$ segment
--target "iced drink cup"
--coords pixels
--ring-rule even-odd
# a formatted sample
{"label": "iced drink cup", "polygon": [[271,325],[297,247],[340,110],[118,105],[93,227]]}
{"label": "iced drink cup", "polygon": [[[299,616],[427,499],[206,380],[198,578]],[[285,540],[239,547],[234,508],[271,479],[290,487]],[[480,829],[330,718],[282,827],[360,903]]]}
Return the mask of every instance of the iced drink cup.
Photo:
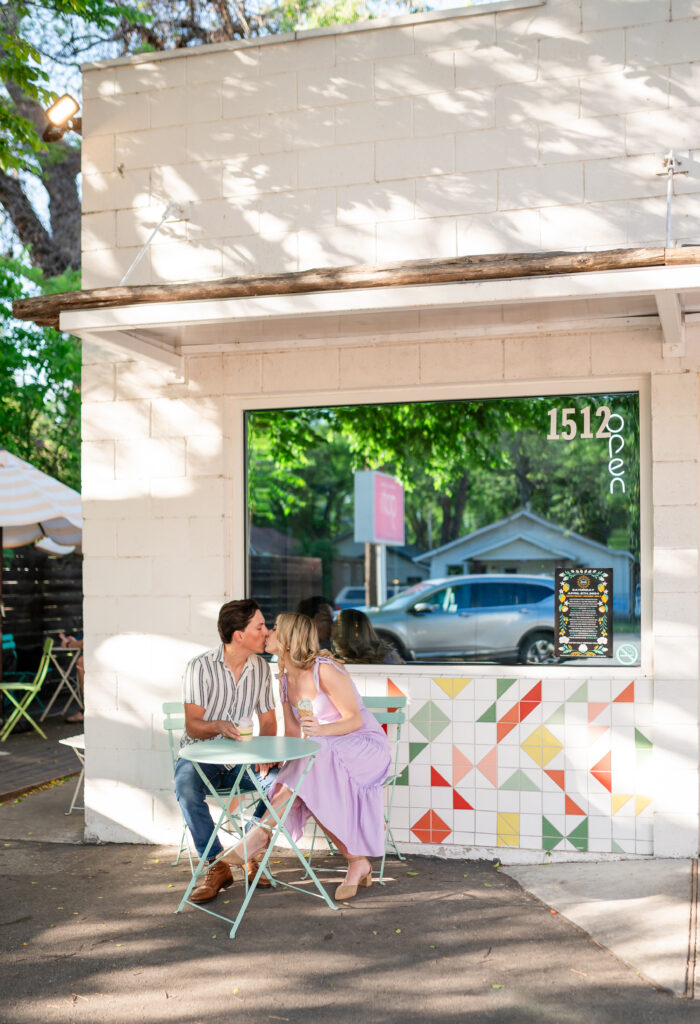
{"label": "iced drink cup", "polygon": [[253,740],[253,724],[252,719],[244,719],[238,723],[237,727],[239,732],[241,742]]}

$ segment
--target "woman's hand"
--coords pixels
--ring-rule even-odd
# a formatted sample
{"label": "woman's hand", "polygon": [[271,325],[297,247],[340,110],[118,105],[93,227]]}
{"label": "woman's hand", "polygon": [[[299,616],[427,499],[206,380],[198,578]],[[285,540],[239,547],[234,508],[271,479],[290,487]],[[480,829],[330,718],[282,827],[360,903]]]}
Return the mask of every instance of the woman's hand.
{"label": "woman's hand", "polygon": [[301,724],[304,737],[309,737],[323,735],[324,726],[321,724],[315,716],[304,715],[301,719]]}

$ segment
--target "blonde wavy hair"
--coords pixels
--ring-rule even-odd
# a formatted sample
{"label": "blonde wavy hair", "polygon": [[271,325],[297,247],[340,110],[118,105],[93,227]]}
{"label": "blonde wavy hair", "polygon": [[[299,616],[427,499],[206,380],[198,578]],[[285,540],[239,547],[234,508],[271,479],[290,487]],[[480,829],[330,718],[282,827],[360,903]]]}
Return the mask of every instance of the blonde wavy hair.
{"label": "blonde wavy hair", "polygon": [[325,649],[319,649],[319,640],[316,626],[312,619],[301,613],[281,613],[276,620],[276,626],[279,664],[282,672],[291,667],[302,669],[306,669],[312,666],[316,658],[320,655],[331,658],[338,664],[343,664],[331,652]]}

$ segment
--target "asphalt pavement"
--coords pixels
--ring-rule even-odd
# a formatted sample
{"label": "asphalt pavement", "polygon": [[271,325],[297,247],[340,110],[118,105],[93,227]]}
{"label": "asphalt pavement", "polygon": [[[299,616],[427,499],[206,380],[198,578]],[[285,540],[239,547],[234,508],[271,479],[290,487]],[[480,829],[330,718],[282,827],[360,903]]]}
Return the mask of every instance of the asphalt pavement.
{"label": "asphalt pavement", "polygon": [[[390,861],[386,886],[375,885],[335,911],[299,891],[279,889],[256,893],[234,941],[223,921],[192,907],[175,915],[188,875],[186,866],[172,867],[173,849],[141,845],[83,846],[81,815],[66,815],[73,786],[71,782],[0,805],[0,949],[0,1024],[85,1022],[91,1024],[263,1024],[267,1022],[350,1024],[365,1020],[379,1024],[483,1022],[487,1024],[671,1024],[700,1020],[699,1003],[661,990],[536,896],[492,863],[417,857]],[[222,913],[234,911],[243,889],[240,881],[209,906]],[[288,857],[274,855],[273,871],[285,879],[300,879],[300,871]],[[343,871],[323,875],[332,892]],[[555,872],[580,864],[516,870]]]}

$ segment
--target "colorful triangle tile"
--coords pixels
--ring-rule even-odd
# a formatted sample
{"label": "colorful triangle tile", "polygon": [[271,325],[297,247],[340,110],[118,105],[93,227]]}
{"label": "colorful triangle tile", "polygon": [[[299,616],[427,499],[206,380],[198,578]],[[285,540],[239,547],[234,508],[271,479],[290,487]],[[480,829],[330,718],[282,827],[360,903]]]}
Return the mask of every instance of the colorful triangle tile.
{"label": "colorful triangle tile", "polygon": [[588,819],[586,818],[565,838],[578,850],[585,853],[588,849]]}
{"label": "colorful triangle tile", "polygon": [[432,741],[444,731],[451,722],[450,718],[432,701],[427,701],[410,719],[411,723],[429,740]]}
{"label": "colorful triangle tile", "polygon": [[611,760],[611,752],[608,752],[605,756],[598,761],[590,770],[590,774],[605,788],[612,793]]}
{"label": "colorful triangle tile", "polygon": [[542,818],[542,846],[544,850],[551,850],[555,847],[563,840],[564,836],[544,815]]}
{"label": "colorful triangle tile", "polygon": [[514,847],[519,845],[519,814],[514,812],[502,812],[497,814],[497,844],[499,847],[504,846]]}
{"label": "colorful triangle tile", "polygon": [[471,678],[433,678],[433,682],[448,696],[453,699],[472,681]]}
{"label": "colorful triangle tile", "polygon": [[497,742],[501,742],[515,727],[518,723],[520,719],[520,704],[516,704],[506,712],[498,722],[497,727]]}
{"label": "colorful triangle tile", "polygon": [[638,817],[652,802],[652,798],[645,796],[637,796],[635,799],[635,813]]}
{"label": "colorful triangle tile", "polygon": [[565,790],[565,771],[561,769],[557,770],[545,770],[545,774],[549,777],[563,790]]}
{"label": "colorful triangle tile", "polygon": [[644,749],[652,749],[653,745],[651,741],[643,734],[637,729],[635,729],[635,746],[637,750]]}
{"label": "colorful triangle tile", "polygon": [[622,690],[614,700],[615,702],[634,703],[634,681]]}
{"label": "colorful triangle tile", "polygon": [[540,680],[530,691],[521,698],[521,703],[533,703],[537,704],[542,702],[542,683]]}
{"label": "colorful triangle tile", "polygon": [[550,761],[563,749],[563,745],[545,726],[541,726],[521,743],[521,748],[542,768]]}
{"label": "colorful triangle tile", "polygon": [[590,723],[608,706],[608,702],[589,702],[588,707],[588,722]]}
{"label": "colorful triangle tile", "polygon": [[409,786],[409,768],[407,764],[402,770],[396,777],[396,785],[403,786]]}
{"label": "colorful triangle tile", "polygon": [[458,747],[453,746],[452,750],[453,758],[453,771],[452,782],[455,787],[473,768],[474,764],[462,752]]}
{"label": "colorful triangle tile", "polygon": [[495,788],[497,786],[498,776],[498,748],[494,747],[490,752],[486,754],[476,766],[479,771],[488,779]]}
{"label": "colorful triangle tile", "polygon": [[517,681],[515,678],[501,678],[497,680],[497,698],[501,698],[505,692]]}
{"label": "colorful triangle tile", "polygon": [[579,687],[567,700],[569,702],[588,702],[588,686],[587,682]]}
{"label": "colorful triangle tile", "polygon": [[565,798],[565,814],[570,815],[575,815],[584,816],[586,813],[567,795]]}
{"label": "colorful triangle tile", "polygon": [[609,726],[603,725],[588,725],[588,745],[592,746],[602,735],[608,731]]}
{"label": "colorful triangle tile", "polygon": [[540,792],[539,788],[531,778],[523,770],[516,770],[500,787],[501,790],[507,790],[523,792],[526,791],[535,791]]}
{"label": "colorful triangle tile", "polygon": [[387,680],[387,696],[396,696],[405,697],[407,696],[389,677]]}
{"label": "colorful triangle tile", "polygon": [[495,702],[476,720],[479,722],[486,722],[495,723],[497,720],[497,706]]}
{"label": "colorful triangle tile", "polygon": [[617,814],[622,807],[632,799],[633,794],[612,794],[611,806],[613,815]]}
{"label": "colorful triangle tile", "polygon": [[458,810],[475,810],[455,788],[453,791],[453,809]]}
{"label": "colorful triangle tile", "polygon": [[565,706],[563,703],[559,708],[554,711],[546,720],[546,724],[565,724]]}
{"label": "colorful triangle tile", "polygon": [[428,742],[416,741],[409,741],[409,762],[411,762],[428,746]]}
{"label": "colorful triangle tile", "polygon": [[436,787],[450,787],[450,783],[433,767],[431,766],[430,774],[431,786]]}
{"label": "colorful triangle tile", "polygon": [[432,809],[425,814],[412,826],[411,830],[419,841],[423,843],[441,843],[453,831]]}
{"label": "colorful triangle tile", "polygon": [[613,839],[611,849],[613,853],[624,854],[628,853]]}

